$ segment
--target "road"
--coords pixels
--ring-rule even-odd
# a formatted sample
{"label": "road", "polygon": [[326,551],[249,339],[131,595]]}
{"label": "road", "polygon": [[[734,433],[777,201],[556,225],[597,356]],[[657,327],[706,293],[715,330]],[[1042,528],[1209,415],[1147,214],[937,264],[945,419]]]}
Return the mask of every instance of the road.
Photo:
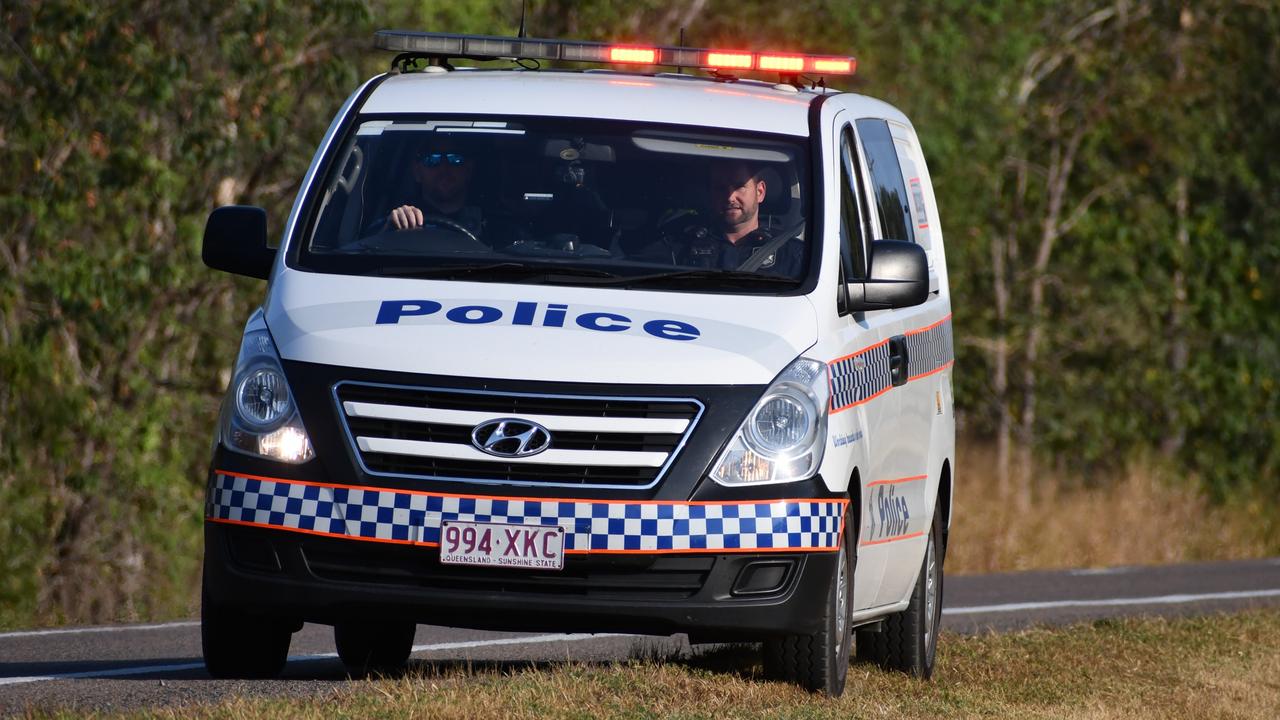
{"label": "road", "polygon": [[[0,715],[28,710],[124,711],[214,701],[235,696],[322,696],[347,682],[334,652],[331,628],[309,624],[293,637],[290,660],[281,679],[270,681],[219,681],[208,678],[201,661],[198,621],[154,624],[67,628],[0,633]],[[947,577],[944,602],[944,629],[962,633],[1014,630],[1034,625],[1060,625],[1098,618],[1143,615],[1167,616],[1221,612],[1264,606],[1280,606],[1280,558],[1231,562]],[[423,625],[418,627],[414,658],[489,667],[532,662],[606,662],[635,657],[665,657],[689,649],[684,637],[650,637],[615,635],[543,635],[473,631]]]}

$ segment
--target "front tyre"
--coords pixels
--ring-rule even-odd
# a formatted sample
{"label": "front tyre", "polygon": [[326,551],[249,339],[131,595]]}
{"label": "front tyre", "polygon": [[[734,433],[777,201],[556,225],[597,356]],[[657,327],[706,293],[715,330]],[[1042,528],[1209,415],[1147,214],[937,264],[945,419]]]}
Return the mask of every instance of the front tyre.
{"label": "front tyre", "polygon": [[222,679],[264,679],[277,677],[286,661],[293,628],[286,622],[277,619],[252,615],[241,610],[212,603],[207,592],[202,592],[201,629],[203,656],[206,668],[212,677]]}
{"label": "front tyre", "polygon": [[820,632],[811,635],[791,634],[766,640],[763,645],[764,668],[766,676],[799,684],[809,690],[833,697],[839,697],[844,691],[853,641],[850,620],[854,571],[854,555],[850,548],[847,531],[842,534],[837,565],[830,582]]}
{"label": "front tyre", "polygon": [[875,663],[885,668],[899,670],[917,678],[930,679],[934,671],[938,631],[940,626],[943,589],[943,564],[941,516],[935,512],[921,569],[907,609],[885,619],[882,631],[857,631],[857,659]]}

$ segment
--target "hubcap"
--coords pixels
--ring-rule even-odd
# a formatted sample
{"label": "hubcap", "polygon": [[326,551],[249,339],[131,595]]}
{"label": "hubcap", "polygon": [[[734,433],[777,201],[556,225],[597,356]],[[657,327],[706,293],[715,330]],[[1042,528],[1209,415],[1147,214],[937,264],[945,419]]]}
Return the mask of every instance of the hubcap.
{"label": "hubcap", "polygon": [[938,572],[934,541],[931,533],[926,551],[925,586],[924,590],[925,602],[924,634],[926,651],[930,650],[933,645],[937,604],[938,578]]}

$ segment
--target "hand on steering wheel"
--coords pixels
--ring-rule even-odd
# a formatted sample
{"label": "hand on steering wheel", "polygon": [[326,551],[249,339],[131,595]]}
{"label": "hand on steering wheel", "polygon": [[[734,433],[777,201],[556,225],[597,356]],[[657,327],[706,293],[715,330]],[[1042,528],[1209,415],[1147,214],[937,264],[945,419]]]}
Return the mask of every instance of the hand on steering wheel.
{"label": "hand on steering wheel", "polygon": [[418,207],[411,205],[403,205],[392,210],[388,218],[387,229],[396,231],[411,230],[419,230],[428,225],[440,226],[459,233],[477,243],[481,242],[472,231],[457,221],[438,215],[424,214]]}
{"label": "hand on steering wheel", "polygon": [[437,215],[426,215],[423,220],[425,225],[432,225],[441,226],[457,232],[467,237],[475,243],[482,244],[478,238],[470,229],[458,222],[449,218]]}

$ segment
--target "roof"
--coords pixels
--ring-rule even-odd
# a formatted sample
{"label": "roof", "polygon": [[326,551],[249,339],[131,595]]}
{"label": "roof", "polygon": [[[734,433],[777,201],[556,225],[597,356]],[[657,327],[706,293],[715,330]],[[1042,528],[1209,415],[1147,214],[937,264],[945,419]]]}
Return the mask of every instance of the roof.
{"label": "roof", "polygon": [[629,120],[749,130],[801,136],[809,135],[808,113],[811,102],[822,93],[748,81],[720,82],[694,76],[644,75],[604,71],[577,72],[505,70],[459,70],[448,72],[421,72],[391,75],[378,85],[361,109],[362,113],[451,113],[485,115],[544,115]]}

